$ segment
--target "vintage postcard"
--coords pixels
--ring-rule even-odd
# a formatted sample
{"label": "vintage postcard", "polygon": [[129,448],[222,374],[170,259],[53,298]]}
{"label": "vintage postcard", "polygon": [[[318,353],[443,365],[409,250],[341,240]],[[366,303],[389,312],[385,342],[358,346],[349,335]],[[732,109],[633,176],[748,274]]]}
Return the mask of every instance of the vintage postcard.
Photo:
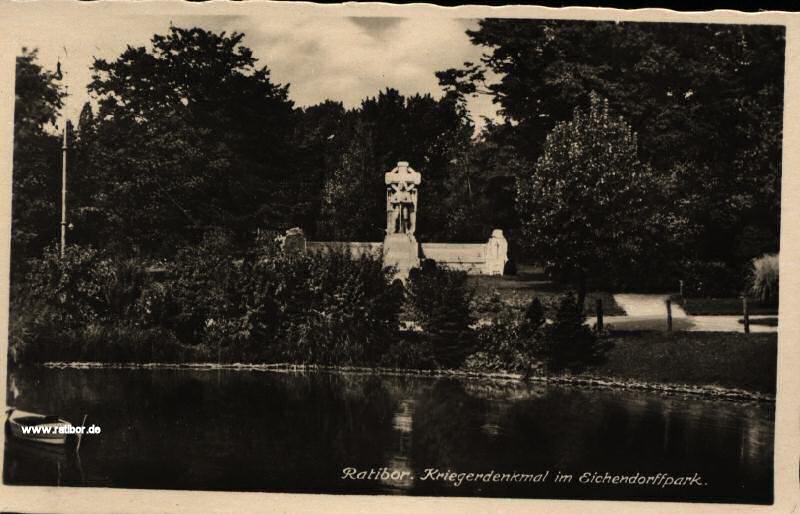
{"label": "vintage postcard", "polygon": [[784,13],[687,13],[621,10],[252,3],[7,3],[1,5],[2,304],[0,350],[5,402],[0,509],[12,511],[350,511],[791,512],[798,503],[798,258],[797,52],[800,17]]}

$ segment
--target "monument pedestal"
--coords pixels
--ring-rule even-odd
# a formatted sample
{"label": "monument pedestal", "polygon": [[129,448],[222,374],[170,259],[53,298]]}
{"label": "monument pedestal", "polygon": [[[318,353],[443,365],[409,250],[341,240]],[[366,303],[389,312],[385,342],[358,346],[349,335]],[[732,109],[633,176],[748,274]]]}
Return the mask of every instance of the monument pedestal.
{"label": "monument pedestal", "polygon": [[383,245],[383,260],[384,266],[392,266],[396,268],[396,277],[405,281],[411,269],[419,266],[419,248],[417,240],[412,234],[404,233],[386,234]]}

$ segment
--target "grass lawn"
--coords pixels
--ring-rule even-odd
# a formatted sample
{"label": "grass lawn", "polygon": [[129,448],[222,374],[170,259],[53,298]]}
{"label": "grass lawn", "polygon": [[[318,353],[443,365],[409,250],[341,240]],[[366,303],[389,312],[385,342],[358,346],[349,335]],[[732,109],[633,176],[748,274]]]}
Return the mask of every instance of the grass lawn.
{"label": "grass lawn", "polygon": [[[487,296],[496,291],[503,301],[511,305],[527,306],[534,297],[538,297],[542,300],[546,298],[555,297],[568,290],[568,288],[550,281],[541,270],[528,266],[520,265],[517,275],[493,276],[471,276],[467,279],[475,287],[477,296]],[[612,294],[605,292],[588,292],[585,304],[585,311],[587,315],[595,315],[596,298],[602,299],[604,314],[608,316],[627,314],[615,302]]]}
{"label": "grass lawn", "polygon": [[752,334],[711,332],[666,332],[619,332],[611,334],[616,343],[607,355],[607,362],[592,367],[587,373],[659,383],[679,383],[693,385],[715,385],[773,394],[776,388],[777,334],[771,333]]}
{"label": "grass lawn", "polygon": [[[688,315],[742,315],[743,311],[742,298],[683,298],[682,306]],[[778,311],[777,306],[761,306],[757,300],[752,299],[748,301],[748,310],[751,315],[777,315]]]}

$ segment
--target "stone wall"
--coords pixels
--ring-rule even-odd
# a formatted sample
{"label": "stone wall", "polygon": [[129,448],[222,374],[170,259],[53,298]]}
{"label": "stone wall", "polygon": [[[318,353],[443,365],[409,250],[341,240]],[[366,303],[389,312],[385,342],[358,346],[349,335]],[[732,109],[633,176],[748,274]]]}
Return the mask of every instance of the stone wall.
{"label": "stone wall", "polygon": [[508,246],[501,230],[495,229],[487,243],[424,243],[420,245],[423,258],[432,259],[450,268],[465,271],[469,274],[494,275],[502,275],[507,261],[507,250]]}
{"label": "stone wall", "polygon": [[[443,265],[452,269],[461,270],[474,275],[502,275],[507,260],[507,244],[501,230],[494,230],[492,235],[486,243],[420,243],[419,248],[419,259],[432,259]],[[292,229],[287,234],[284,244],[287,251],[315,252],[335,250],[335,251],[346,250],[355,258],[359,258],[364,255],[382,256],[384,243],[378,242],[356,242],[310,241],[306,240],[300,229]]]}
{"label": "stone wall", "polygon": [[436,260],[435,261],[452,269],[462,270],[472,274],[483,274],[486,262],[486,251],[487,245],[484,243],[471,244],[465,243],[421,243],[421,249],[423,258]]}
{"label": "stone wall", "polygon": [[385,174],[387,223],[383,242],[351,242],[307,241],[301,228],[291,228],[283,237],[283,248],[286,253],[336,251],[346,250],[354,259],[366,255],[380,256],[385,267],[394,267],[396,278],[405,281],[410,270],[419,267],[422,259],[431,259],[442,265],[471,274],[502,275],[507,261],[508,244],[501,229],[495,229],[486,243],[471,244],[449,243],[418,243],[415,234],[418,199],[418,187],[422,182],[422,175],[410,167],[408,161],[399,161],[396,167]]}

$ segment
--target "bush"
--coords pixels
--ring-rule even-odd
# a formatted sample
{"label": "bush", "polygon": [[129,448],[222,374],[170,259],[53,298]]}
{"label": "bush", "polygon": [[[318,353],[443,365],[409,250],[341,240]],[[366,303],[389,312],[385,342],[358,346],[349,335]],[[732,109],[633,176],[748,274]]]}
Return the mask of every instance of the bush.
{"label": "bush", "polygon": [[743,291],[743,281],[740,271],[722,262],[711,262],[691,260],[683,262],[682,269],[682,278],[684,282],[684,296],[691,297],[719,297],[738,296]]}
{"label": "bush", "polygon": [[16,332],[15,337],[53,339],[73,330],[81,330],[98,323],[113,324],[136,324],[141,326],[142,321],[141,298],[150,281],[145,264],[134,259],[109,258],[102,252],[89,247],[73,245],[67,247],[62,258],[56,248],[48,248],[40,259],[31,260],[31,269],[24,282],[15,286],[12,302],[12,324]]}
{"label": "bush", "polygon": [[477,351],[468,357],[464,364],[465,367],[473,369],[486,369],[495,371],[518,372],[528,373],[539,363],[539,357],[537,352],[539,331],[544,322],[544,308],[538,299],[534,299],[524,312],[507,305],[498,298],[493,298],[492,303],[494,308],[488,308],[489,318],[477,328]]}
{"label": "bush", "polygon": [[292,257],[280,257],[266,261],[264,265],[276,277],[283,281],[278,289],[268,292],[276,299],[278,309],[282,314],[281,339],[284,343],[286,357],[293,361],[346,364],[376,363],[397,336],[399,328],[398,316],[403,297],[402,285],[392,283],[393,272],[383,267],[382,258],[365,255],[355,260],[347,251],[327,251]]}
{"label": "bush", "polygon": [[479,350],[467,356],[464,361],[463,366],[467,370],[483,372],[487,371],[500,372],[509,372],[516,371],[513,366],[499,356],[488,351]]}
{"label": "bush", "polygon": [[230,233],[219,229],[212,229],[205,233],[201,242],[196,246],[179,250],[163,284],[155,284],[142,295],[143,308],[148,324],[164,326],[172,331],[183,344],[206,344],[216,348],[223,342],[235,341],[251,336],[246,327],[237,322],[241,316],[239,304],[247,292],[246,288],[251,276],[242,256],[232,256],[230,252],[232,237]]}
{"label": "bush", "polygon": [[417,333],[412,334],[404,334],[402,338],[391,344],[385,353],[381,356],[380,363],[381,366],[398,368],[413,369],[430,369],[436,367],[436,361],[429,345],[425,337]]}
{"label": "bush", "polygon": [[92,323],[77,329],[64,329],[54,318],[49,307],[41,305],[39,310],[31,310],[29,314],[14,315],[10,333],[9,358],[14,365],[29,362],[64,361],[130,362],[180,362],[208,360],[209,353],[204,346],[190,346],[179,343],[170,331],[157,327],[147,328],[120,320],[113,324]]}
{"label": "bush", "polygon": [[357,364],[377,361],[397,335],[399,306],[402,300],[402,288],[391,284],[392,275],[383,266],[381,259],[370,256],[354,259],[345,250],[287,255],[269,241],[258,240],[252,251],[238,259],[230,259],[227,233],[215,231],[207,235],[200,247],[181,252],[174,267],[174,279],[164,288],[154,288],[146,297],[150,317],[163,320],[184,343],[201,343],[218,349],[220,354],[236,360],[289,360],[294,362],[333,364]]}
{"label": "bush", "polygon": [[205,360],[207,354],[202,347],[181,345],[171,332],[159,327],[149,328],[123,323],[112,325],[91,325],[81,332],[79,336],[70,342],[72,347],[64,360],[76,359],[89,361],[110,362],[180,362],[194,360]]}
{"label": "bush", "polygon": [[[393,284],[391,270],[383,268],[382,259],[366,256],[355,260],[345,251],[286,256],[270,241],[259,240],[248,253],[231,257],[229,233],[211,229],[199,245],[180,251],[162,279],[152,280],[141,263],[131,260],[110,260],[91,249],[72,247],[63,260],[52,251],[37,263],[29,279],[28,294],[15,294],[10,335],[12,357],[17,361],[89,359],[119,361],[183,360],[264,361],[288,360],[303,363],[362,364],[379,362],[398,337],[398,315],[403,296],[402,284]],[[401,359],[410,359],[411,349],[398,350]],[[423,354],[412,359],[425,362]]]}
{"label": "bush", "polygon": [[534,297],[526,309],[524,315],[524,329],[529,334],[536,332],[542,327],[543,327],[546,321],[546,314],[544,306],[538,297]]}
{"label": "bush", "polygon": [[766,254],[761,257],[752,260],[752,265],[750,277],[749,276],[751,294],[760,300],[764,305],[777,305],[779,296],[779,260],[777,254]]}
{"label": "bush", "polygon": [[121,320],[130,320],[138,323],[142,321],[141,299],[151,280],[147,271],[147,264],[140,260],[132,258],[114,258],[101,261],[95,272],[95,279],[99,284],[103,307],[102,318],[112,323]]}
{"label": "bush", "polygon": [[104,281],[102,268],[104,257],[102,253],[90,247],[81,247],[72,245],[67,247],[62,258],[56,247],[48,247],[41,258],[34,260],[25,281],[25,288],[18,299],[21,303],[39,308],[49,316],[51,321],[60,325],[62,329],[84,326],[101,318],[109,308],[103,291]]}
{"label": "bush", "polygon": [[50,353],[42,351],[47,347],[52,351],[57,351],[64,342],[73,338],[74,330],[64,325],[64,316],[58,307],[40,300],[35,302],[27,299],[23,301],[18,300],[11,304],[9,323],[9,361],[14,364],[48,360],[55,360]]}
{"label": "bush", "polygon": [[409,275],[408,285],[409,297],[414,315],[421,326],[437,364],[442,367],[459,367],[465,358],[473,349],[475,335],[471,327],[473,321],[470,306],[474,293],[467,281],[466,272],[452,270],[439,265],[434,260],[423,260],[421,268],[412,269]]}
{"label": "bush", "polygon": [[47,248],[41,258],[31,260],[31,268],[24,282],[16,284],[12,298],[10,325],[10,358],[15,362],[66,359],[93,359],[97,356],[88,350],[92,344],[92,337],[99,331],[117,327],[120,332],[111,337],[126,333],[120,340],[113,339],[113,344],[128,344],[144,329],[139,302],[149,280],[143,264],[132,259],[112,259],[94,248],[69,245],[62,257],[55,247]]}
{"label": "bush", "polygon": [[551,371],[558,371],[569,370],[578,372],[583,370],[586,366],[601,361],[604,354],[607,349],[607,345],[597,337],[585,323],[585,314],[572,293],[567,293],[559,298],[552,322],[544,327],[542,353]]}

